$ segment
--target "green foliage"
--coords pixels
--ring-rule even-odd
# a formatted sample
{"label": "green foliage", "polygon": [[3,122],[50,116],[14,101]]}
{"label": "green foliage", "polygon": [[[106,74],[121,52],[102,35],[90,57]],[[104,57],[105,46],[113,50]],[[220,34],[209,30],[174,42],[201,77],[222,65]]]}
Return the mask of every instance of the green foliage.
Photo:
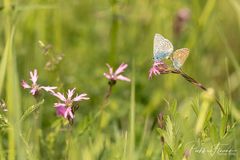
{"label": "green foliage", "polygon": [[28,110],[24,111],[23,115],[21,117],[22,122],[24,120],[30,115],[34,112],[38,110],[40,106],[44,103],[44,99],[42,100],[36,104],[33,105],[26,109]]}
{"label": "green foliage", "polygon": [[[0,18],[2,22],[0,29],[0,100],[5,100],[9,112],[0,111],[0,159],[85,159],[119,159],[123,160],[134,159],[144,160],[151,159],[177,160],[182,159],[239,159],[240,147],[240,129],[239,125],[240,119],[239,97],[240,93],[240,57],[239,53],[240,13],[240,3],[236,0],[223,1],[211,0],[200,0],[188,1],[184,0],[172,1],[150,0],[152,1],[102,0],[98,1],[30,0],[17,1],[5,0],[0,5]],[[189,57],[183,67],[184,71],[206,86],[214,88],[214,96],[204,91],[199,90],[178,75],[160,75],[148,81],[148,71],[152,63],[152,49],[154,33],[160,33],[172,41],[175,49],[187,47],[191,49]],[[81,102],[79,108],[76,112],[73,125],[69,125],[68,121],[61,117],[56,116],[53,104],[59,101],[49,94],[42,95],[44,100],[36,102],[29,92],[20,88],[20,79],[29,79],[29,71],[36,68],[39,72],[39,84],[46,86],[58,86],[58,91],[64,91],[75,86],[78,93],[88,93],[90,101]],[[122,62],[130,64],[124,75],[131,78],[132,83],[118,82],[112,87],[112,93],[106,103],[104,97],[108,88],[108,81],[102,74],[107,71],[106,62],[116,69]],[[183,8],[189,8],[191,16],[189,20],[185,22],[178,35],[175,29],[183,24],[177,23],[177,12]],[[219,154],[213,149],[227,149],[232,150],[232,154]],[[222,114],[213,98],[217,97],[226,113]],[[162,121],[163,127],[158,125],[157,116],[161,111],[163,116]],[[200,149],[206,149],[210,152],[204,152]],[[39,40],[42,44],[39,48]]]}

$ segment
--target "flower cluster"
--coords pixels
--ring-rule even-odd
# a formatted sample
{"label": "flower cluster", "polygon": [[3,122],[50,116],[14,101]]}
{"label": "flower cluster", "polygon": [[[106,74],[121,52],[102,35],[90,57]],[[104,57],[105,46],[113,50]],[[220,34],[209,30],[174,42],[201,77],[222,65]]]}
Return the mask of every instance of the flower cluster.
{"label": "flower cluster", "polygon": [[[37,83],[38,77],[38,73],[36,69],[35,70],[30,72],[30,78],[31,84],[27,83],[26,81],[22,80],[21,84],[24,89],[30,89],[30,92],[36,99],[39,95],[41,90],[43,90],[58,98],[58,102],[54,103],[54,107],[56,110],[56,114],[59,116],[63,117],[71,122],[74,118],[74,113],[79,107],[78,102],[85,100],[89,100],[90,99],[87,95],[86,93],[79,94],[75,94],[75,92],[76,88],[70,89],[67,91],[66,96],[62,93],[54,91],[58,88],[57,87],[45,86],[43,86]],[[112,67],[108,64],[106,65],[109,69],[109,73],[104,73],[104,75],[109,81],[110,88],[115,84],[117,80],[120,80],[130,82],[131,80],[125,76],[121,75],[125,70],[128,66],[127,64],[123,63],[117,68],[118,69],[114,72]]]}
{"label": "flower cluster", "polygon": [[[59,92],[55,92],[55,89],[57,89],[57,87],[43,86],[39,85],[37,82],[38,78],[38,74],[36,69],[32,72],[31,70],[30,75],[30,80],[32,83],[31,85],[26,82],[23,79],[21,84],[24,89],[30,89],[30,93],[34,96],[37,97],[42,89],[54,96],[58,98],[61,102],[55,103],[54,106],[56,109],[57,116],[58,115],[64,117],[65,119],[72,120],[74,117],[74,108],[73,104],[74,102],[78,102],[83,100],[87,100],[90,98],[88,98],[86,93],[81,94],[74,97],[73,96],[75,92],[75,88],[71,90],[68,90],[67,97],[63,96],[65,95]],[[77,106],[76,110],[78,108]]]}

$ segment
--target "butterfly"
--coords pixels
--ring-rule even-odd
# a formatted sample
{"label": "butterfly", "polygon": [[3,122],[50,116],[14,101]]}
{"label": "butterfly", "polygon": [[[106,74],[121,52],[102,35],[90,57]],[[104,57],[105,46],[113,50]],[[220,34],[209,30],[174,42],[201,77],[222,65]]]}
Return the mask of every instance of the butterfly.
{"label": "butterfly", "polygon": [[172,44],[169,40],[164,38],[163,36],[159,34],[155,34],[154,39],[154,44],[153,49],[154,61],[160,61],[169,57],[173,51],[173,49],[174,49]]}
{"label": "butterfly", "polygon": [[189,54],[189,51],[191,51],[187,48],[180,48],[182,49],[177,49],[172,55],[172,60],[174,68],[178,70],[181,68],[187,58]]}
{"label": "butterfly", "polygon": [[166,59],[168,59],[171,55],[171,59],[173,63],[173,66],[174,68],[179,70],[182,66],[187,58],[189,54],[189,49],[187,48],[177,49],[175,52],[172,43],[167,39],[165,38],[161,35],[157,33],[156,33],[154,37],[154,43],[153,56],[154,62],[158,62],[163,60]]}

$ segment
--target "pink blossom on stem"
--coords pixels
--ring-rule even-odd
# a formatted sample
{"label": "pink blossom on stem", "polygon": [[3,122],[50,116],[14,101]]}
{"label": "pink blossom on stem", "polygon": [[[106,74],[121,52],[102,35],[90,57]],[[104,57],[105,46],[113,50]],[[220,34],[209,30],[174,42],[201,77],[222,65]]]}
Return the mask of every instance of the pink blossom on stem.
{"label": "pink blossom on stem", "polygon": [[65,95],[59,92],[55,93],[52,94],[59,99],[59,100],[63,102],[59,103],[55,103],[54,106],[56,109],[57,116],[58,115],[64,117],[66,119],[70,118],[71,119],[75,118],[74,117],[73,110],[72,112],[72,107],[74,102],[78,102],[83,100],[87,100],[91,98],[87,97],[87,94],[85,93],[79,95],[77,94],[74,98],[73,96],[75,92],[75,88],[74,87],[71,91],[70,88],[67,93],[67,94],[66,98]]}
{"label": "pink blossom on stem", "polygon": [[38,94],[38,92],[42,89],[48,92],[54,93],[54,89],[58,88],[57,87],[43,86],[39,86],[41,85],[37,84],[38,76],[37,70],[35,68],[33,72],[31,70],[30,73],[30,81],[32,81],[32,84],[31,85],[26,82],[27,81],[22,80],[21,85],[24,89],[30,89],[30,93],[34,96]]}
{"label": "pink blossom on stem", "polygon": [[168,67],[165,63],[161,61],[156,61],[158,62],[154,62],[153,66],[150,68],[149,73],[149,79],[151,79],[153,75],[158,75],[162,73],[166,73],[166,72],[168,68]]}
{"label": "pink blossom on stem", "polygon": [[128,66],[127,64],[122,63],[117,69],[115,72],[113,72],[113,68],[108,64],[106,64],[109,69],[109,73],[104,73],[104,76],[110,81],[112,81],[117,82],[115,81],[120,80],[129,82],[132,81],[128,78],[122,75],[121,75]]}
{"label": "pink blossom on stem", "polygon": [[60,105],[58,106],[57,104],[56,109],[57,116],[58,115],[64,117],[66,120],[69,116],[72,120],[74,117],[71,107],[70,109],[70,107],[66,108],[65,106]]}

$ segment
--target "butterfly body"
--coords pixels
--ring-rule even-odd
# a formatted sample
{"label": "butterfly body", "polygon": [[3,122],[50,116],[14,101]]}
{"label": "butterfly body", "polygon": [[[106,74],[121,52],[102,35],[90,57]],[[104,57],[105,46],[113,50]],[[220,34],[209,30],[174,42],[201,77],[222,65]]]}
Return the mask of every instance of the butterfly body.
{"label": "butterfly body", "polygon": [[159,52],[158,54],[154,55],[154,61],[160,61],[164,59],[169,57],[170,56],[169,52]]}

